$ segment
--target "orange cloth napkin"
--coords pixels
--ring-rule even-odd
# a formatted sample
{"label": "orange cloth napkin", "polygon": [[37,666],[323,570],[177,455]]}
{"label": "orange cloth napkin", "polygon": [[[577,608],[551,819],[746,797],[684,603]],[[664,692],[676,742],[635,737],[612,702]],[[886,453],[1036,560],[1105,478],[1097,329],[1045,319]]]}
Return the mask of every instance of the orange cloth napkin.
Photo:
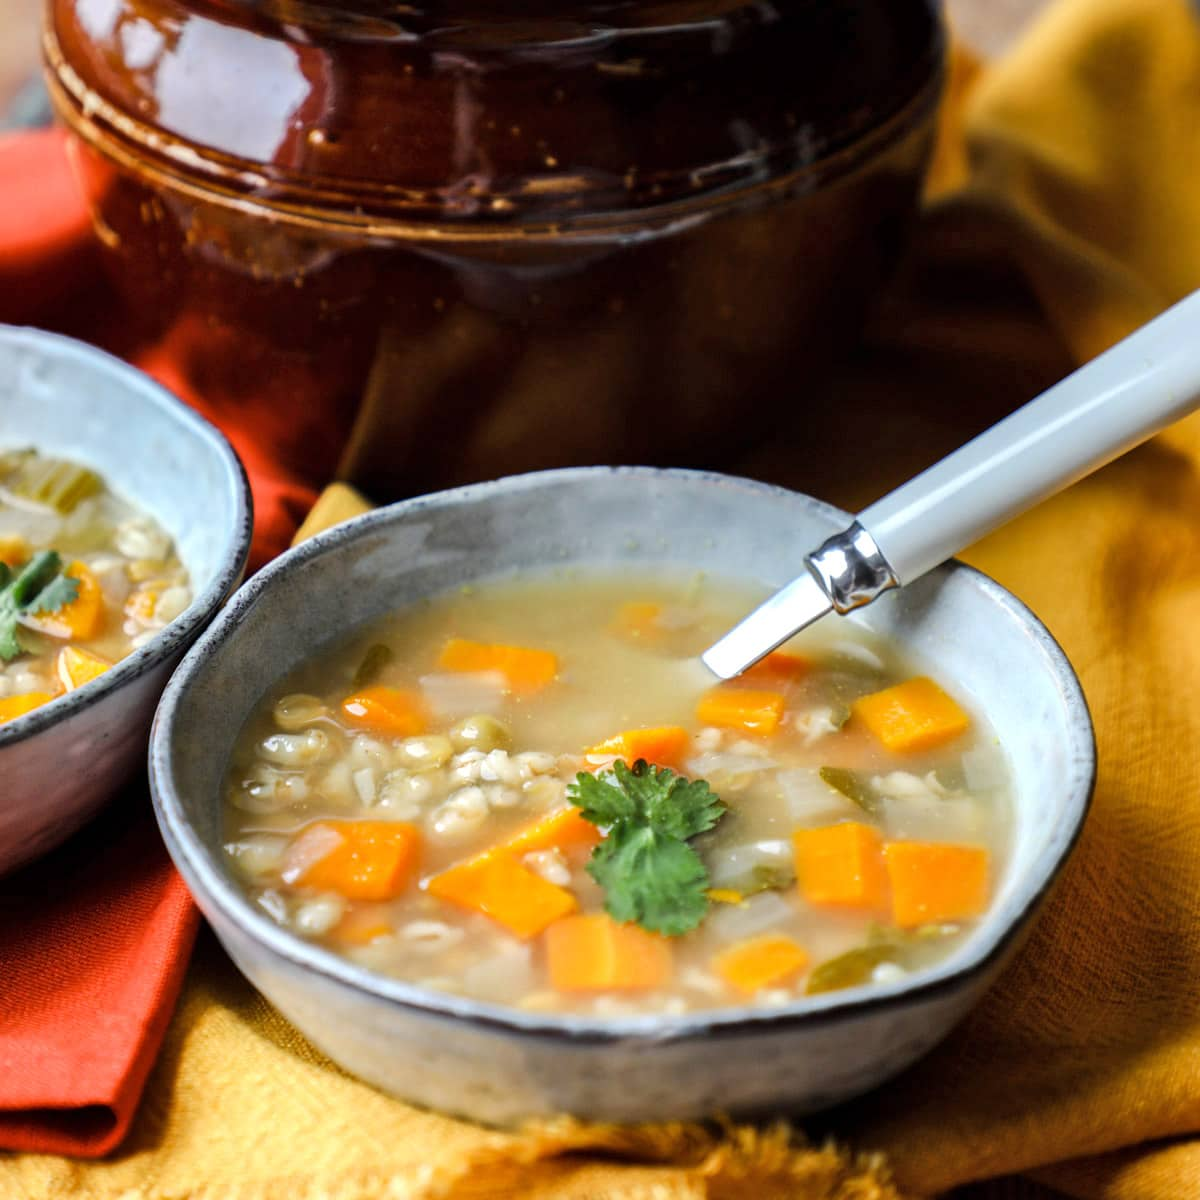
{"label": "orange cloth napkin", "polygon": [[[138,783],[114,804],[112,811],[51,856],[0,882],[0,1149],[38,1150],[85,1156],[106,1154],[124,1138],[178,995],[199,919],[189,895],[169,862],[151,818],[144,784]],[[10,136],[0,142],[0,321],[53,323],[69,332],[86,332],[119,351],[119,330],[97,329],[93,299],[98,289],[88,216],[56,132]],[[250,473],[257,511],[252,566],[278,554],[315,498],[315,490],[273,462],[259,430],[224,416],[224,429],[236,444]],[[157,354],[140,363],[178,394],[181,386],[168,358]]]}

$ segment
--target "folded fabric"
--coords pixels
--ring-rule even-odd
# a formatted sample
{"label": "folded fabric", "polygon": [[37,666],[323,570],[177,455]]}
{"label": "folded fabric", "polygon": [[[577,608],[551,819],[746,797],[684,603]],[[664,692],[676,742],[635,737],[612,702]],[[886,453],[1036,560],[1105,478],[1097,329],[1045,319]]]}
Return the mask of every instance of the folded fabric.
{"label": "folded fabric", "polygon": [[[109,815],[82,832],[58,852],[0,883],[0,1148],[92,1156],[110,1152],[125,1136],[179,993],[199,918],[191,899],[170,863],[153,824],[144,783],[137,783],[115,802]],[[0,146],[0,321],[56,319],[56,325],[110,342],[86,312],[99,285],[88,217],[57,132],[7,137]],[[225,428],[246,462],[255,496],[257,518],[251,563],[261,563],[281,551],[314,497],[314,490],[273,462],[257,430],[225,420]],[[151,353],[140,364],[178,393],[181,386],[169,358]]]}
{"label": "folded fabric", "polygon": [[[103,1162],[78,1164],[53,1154],[24,1154],[0,1163],[0,1194],[231,1199],[519,1196],[553,1200],[785,1196],[808,1200],[865,1200],[934,1194],[962,1183],[1021,1171],[1087,1200],[1175,1200],[1200,1193],[1200,1084],[1193,1066],[1200,1054],[1200,861],[1196,745],[1200,738],[1200,667],[1193,630],[1200,604],[1200,421],[1192,419],[985,541],[969,557],[1031,603],[1066,647],[1092,703],[1101,751],[1101,780],[1084,837],[1025,949],[981,1005],[942,1047],[889,1086],[807,1127],[837,1142],[813,1145],[793,1127],[595,1127],[565,1121],[516,1132],[490,1131],[401,1104],[347,1077],[320,1056],[243,982],[209,937],[203,936],[126,1146]],[[1200,283],[1200,208],[1194,195],[1200,149],[1191,132],[1200,109],[1200,28],[1187,0],[1059,0],[1012,55],[996,65],[957,73],[929,204],[911,261],[884,298],[862,351],[828,390],[838,403],[812,407],[753,457],[727,467],[795,484],[856,509]],[[803,453],[819,436],[823,454]]]}

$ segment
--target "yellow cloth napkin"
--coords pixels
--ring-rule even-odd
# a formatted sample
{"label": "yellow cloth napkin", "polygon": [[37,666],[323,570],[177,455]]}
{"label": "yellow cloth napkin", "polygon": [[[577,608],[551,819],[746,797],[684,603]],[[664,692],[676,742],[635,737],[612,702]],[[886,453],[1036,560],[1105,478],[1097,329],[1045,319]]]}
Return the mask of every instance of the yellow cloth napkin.
{"label": "yellow cloth napkin", "polygon": [[[562,1122],[513,1135],[414,1110],[346,1077],[321,1057],[249,988],[206,935],[128,1144],[107,1162],[81,1163],[46,1155],[0,1160],[0,1196],[128,1200],[356,1200],[506,1196],[543,1200],[695,1200],[726,1197],[867,1200],[929,1195],[966,1181],[1021,1172],[1088,1200],[1182,1200],[1200,1190],[1200,958],[1200,423],[1193,418],[987,540],[968,556],[1027,600],[1056,633],[1079,671],[1096,717],[1102,767],[1095,805],[1080,845],[1025,950],[980,1006],[943,1046],[888,1087],[822,1120],[837,1142],[809,1145],[796,1130],[662,1126],[624,1130]],[[911,260],[886,296],[862,351],[830,389],[838,403],[822,406],[821,457],[801,452],[813,435],[808,414],[735,469],[782,480],[856,508],[1015,406],[1200,282],[1200,32],[1187,0],[1059,0],[1008,59],[981,69],[959,60],[930,200]]]}

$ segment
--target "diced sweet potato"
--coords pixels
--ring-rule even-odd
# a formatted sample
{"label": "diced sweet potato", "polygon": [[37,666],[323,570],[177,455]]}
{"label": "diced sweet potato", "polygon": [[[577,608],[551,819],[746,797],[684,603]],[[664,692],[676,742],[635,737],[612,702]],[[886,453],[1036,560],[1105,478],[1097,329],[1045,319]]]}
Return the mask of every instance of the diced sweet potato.
{"label": "diced sweet potato", "polygon": [[345,698],[341,705],[342,715],[352,724],[390,737],[408,737],[425,733],[427,726],[426,711],[420,698],[412,692],[381,685],[363,687]]}
{"label": "diced sweet potato", "polygon": [[0,698],[0,723],[12,720],[50,702],[54,697],[48,693],[42,692],[31,692],[18,695]]}
{"label": "diced sweet potato", "polygon": [[78,582],[76,598],[53,612],[24,615],[21,620],[30,627],[50,636],[63,639],[86,640],[97,636],[103,628],[105,621],[103,594],[98,581],[92,571],[82,562],[74,561],[65,568],[64,574]]}
{"label": "diced sweet potato", "polygon": [[290,872],[285,858],[284,877],[291,884],[336,892],[352,900],[384,900],[394,898],[404,890],[415,873],[421,842],[420,834],[416,827],[405,823],[386,821],[354,821],[328,820],[307,825],[301,832],[294,846],[299,845],[301,839],[324,835],[328,830],[340,838],[326,853],[294,872]]}
{"label": "diced sweet potato", "polygon": [[656,766],[676,768],[690,747],[690,737],[686,730],[678,726],[668,726],[624,730],[585,750],[588,756],[611,756],[623,759],[630,767],[640,758]]}
{"label": "diced sweet potato", "polygon": [[663,986],[672,974],[672,950],[664,937],[645,931],[634,925],[618,923],[606,914],[587,914],[567,917],[552,924],[546,931],[545,945],[548,971],[552,985],[562,991],[611,990],[644,990]]}
{"label": "diced sweet potato", "polygon": [[727,728],[739,729],[749,733],[769,735],[777,730],[784,711],[785,699],[781,693],[753,689],[717,687],[711,690],[701,697],[696,710],[696,717],[703,724]]}
{"label": "diced sweet potato", "polygon": [[763,934],[730,947],[715,957],[712,965],[715,973],[733,987],[745,993],[752,993],[769,986],[781,984],[797,974],[808,963],[808,953],[791,938],[777,934]]}
{"label": "diced sweet potato", "polygon": [[883,853],[892,893],[892,914],[894,923],[901,928],[910,928],[929,923],[962,920],[980,915],[987,907],[989,888],[989,853],[983,847],[907,841],[886,843]]}
{"label": "diced sweet potato", "polygon": [[896,753],[922,752],[943,745],[964,733],[970,727],[970,718],[962,708],[933,681],[925,677],[918,677],[856,700],[852,706],[852,714],[862,722],[887,750]]}
{"label": "diced sweet potato", "polygon": [[582,847],[592,847],[600,840],[601,834],[597,827],[585,819],[577,807],[571,806],[554,810],[517,833],[496,848],[517,857],[530,852],[554,848],[566,852]]}
{"label": "diced sweet potato", "polygon": [[519,938],[526,939],[533,937],[555,921],[575,911],[578,907],[575,898],[569,891],[547,881],[520,863],[510,851],[491,851],[452,867],[430,878],[426,886],[430,894],[466,909],[482,913],[505,927]]}
{"label": "diced sweet potato", "polygon": [[73,646],[66,646],[59,651],[55,661],[55,673],[66,691],[72,691],[97,678],[113,665],[110,661],[100,656]]}
{"label": "diced sweet potato", "polygon": [[858,822],[845,822],[820,828],[796,830],[793,836],[796,870],[801,894],[810,904],[876,911],[887,910],[888,880],[883,860],[881,838],[874,828]]}
{"label": "diced sweet potato", "polygon": [[439,658],[439,666],[446,670],[472,673],[497,672],[503,675],[510,689],[517,692],[535,692],[553,681],[558,671],[557,657],[547,650],[510,645],[481,643],[455,637],[446,643]]}

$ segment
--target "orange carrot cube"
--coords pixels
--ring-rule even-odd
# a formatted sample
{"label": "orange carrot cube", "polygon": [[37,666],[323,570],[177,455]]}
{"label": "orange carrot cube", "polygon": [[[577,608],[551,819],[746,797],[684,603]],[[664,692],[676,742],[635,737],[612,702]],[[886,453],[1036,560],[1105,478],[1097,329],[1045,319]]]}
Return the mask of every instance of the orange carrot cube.
{"label": "orange carrot cube", "polygon": [[415,736],[426,731],[427,719],[424,705],[418,696],[411,692],[381,685],[374,685],[360,689],[342,701],[341,713],[352,724],[386,736],[399,737]]}
{"label": "orange carrot cube", "polygon": [[989,853],[983,847],[904,841],[896,841],[884,845],[883,855],[891,885],[893,922],[903,929],[930,923],[959,920],[979,916],[987,906],[989,887]]}
{"label": "orange carrot cube", "polygon": [[619,924],[605,913],[568,916],[548,926],[545,939],[547,968],[552,985],[562,991],[611,990],[643,990],[663,986],[672,974],[672,951],[666,939],[629,924]]}
{"label": "orange carrot cube", "polygon": [[701,697],[696,710],[696,718],[705,725],[739,729],[749,733],[770,735],[777,730],[784,711],[785,699],[781,693],[751,689],[718,687],[711,690]]}
{"label": "orange carrot cube", "polygon": [[550,883],[520,863],[512,853],[499,850],[483,854],[431,877],[426,886],[430,894],[463,908],[483,913],[523,940],[531,938],[555,921],[575,911],[578,906],[574,896],[566,889]]}
{"label": "orange carrot cube", "polygon": [[796,975],[808,963],[808,953],[790,937],[776,934],[763,934],[735,945],[715,956],[712,965],[715,973],[733,987],[745,993],[753,993],[765,987],[779,984]]}
{"label": "orange carrot cube", "polygon": [[801,894],[810,904],[878,911],[887,909],[888,879],[882,856],[882,843],[878,832],[870,826],[857,822],[845,822],[821,828],[796,830],[793,835],[796,869]]}
{"label": "orange carrot cube", "polygon": [[558,658],[551,652],[539,649],[500,644],[487,644],[454,637],[446,643],[439,658],[439,665],[445,670],[461,672],[498,672],[503,675],[510,689],[517,692],[534,692],[551,683],[558,673]]}
{"label": "orange carrot cube", "polygon": [[970,718],[962,708],[933,681],[925,677],[918,677],[861,698],[852,703],[852,712],[889,751],[899,753],[926,751],[947,743],[965,732],[970,727]]}
{"label": "orange carrot cube", "polygon": [[419,830],[410,824],[385,821],[351,821],[329,820],[307,825],[292,845],[291,854],[302,857],[304,839],[338,837],[327,852],[296,870],[290,870],[285,859],[283,875],[287,883],[336,892],[352,900],[384,900],[394,898],[402,892],[415,872],[421,842]]}

